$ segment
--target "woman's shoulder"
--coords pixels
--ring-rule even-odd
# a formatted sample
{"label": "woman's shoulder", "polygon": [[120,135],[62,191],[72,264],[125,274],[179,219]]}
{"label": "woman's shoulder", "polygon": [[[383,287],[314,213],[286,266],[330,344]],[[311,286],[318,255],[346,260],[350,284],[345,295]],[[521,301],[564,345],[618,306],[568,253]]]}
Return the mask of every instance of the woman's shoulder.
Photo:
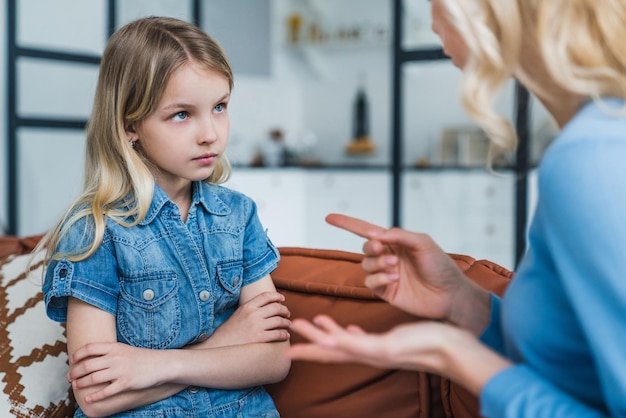
{"label": "woman's shoulder", "polygon": [[[611,193],[626,190],[626,185],[622,179],[626,179],[626,165],[623,161],[626,154],[626,115],[623,108],[625,102],[591,102],[585,105],[555,139],[543,156],[539,166],[539,187],[544,199],[569,200],[571,204],[578,204],[595,196],[600,201],[609,197]],[[613,103],[610,107],[606,108],[606,103]]]}
{"label": "woman's shoulder", "polygon": [[609,138],[626,139],[626,104],[624,100],[612,98],[602,98],[588,101],[584,104],[568,124],[564,127],[559,136],[561,142],[592,140],[598,138]]}
{"label": "woman's shoulder", "polygon": [[602,99],[587,102],[557,136],[553,142],[548,148],[542,160],[543,166],[555,163],[564,164],[574,164],[578,166],[585,161],[598,163],[607,162],[619,157],[622,164],[622,157],[626,151],[626,112],[625,101],[618,99]]}

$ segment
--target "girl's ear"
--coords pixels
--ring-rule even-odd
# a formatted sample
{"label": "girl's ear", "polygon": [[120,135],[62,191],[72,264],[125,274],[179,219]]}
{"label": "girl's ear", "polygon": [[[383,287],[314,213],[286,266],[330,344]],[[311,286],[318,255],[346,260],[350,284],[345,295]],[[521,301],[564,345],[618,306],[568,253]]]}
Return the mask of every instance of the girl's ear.
{"label": "girl's ear", "polygon": [[130,123],[125,125],[125,131],[129,139],[129,140],[133,140],[133,141],[138,139],[138,135],[135,126],[135,124]]}

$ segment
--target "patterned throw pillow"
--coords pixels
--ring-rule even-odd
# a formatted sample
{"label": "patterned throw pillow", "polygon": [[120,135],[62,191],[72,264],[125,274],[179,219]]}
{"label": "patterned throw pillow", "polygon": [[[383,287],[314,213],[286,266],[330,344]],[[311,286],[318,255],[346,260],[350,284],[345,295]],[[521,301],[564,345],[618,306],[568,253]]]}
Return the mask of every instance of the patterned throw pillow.
{"label": "patterned throw pillow", "polygon": [[43,251],[35,257],[28,275],[24,271],[31,255],[12,256],[0,259],[0,417],[43,417],[47,418],[72,417],[74,410],[74,403],[70,393],[70,386],[66,379],[67,365],[65,330],[62,324],[52,321],[46,316],[41,288]]}

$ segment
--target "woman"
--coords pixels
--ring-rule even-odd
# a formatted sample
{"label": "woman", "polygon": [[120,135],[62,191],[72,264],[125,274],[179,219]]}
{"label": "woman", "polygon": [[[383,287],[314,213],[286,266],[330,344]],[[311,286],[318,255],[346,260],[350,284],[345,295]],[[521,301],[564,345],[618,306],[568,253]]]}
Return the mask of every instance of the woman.
{"label": "woman", "polygon": [[446,254],[428,236],[395,228],[389,230],[341,215],[330,215],[327,222],[365,237],[363,268],[369,273],[365,283],[386,301],[419,317],[436,320],[400,326],[382,335],[368,334],[355,326],[342,327],[323,315],[310,322],[296,319],[291,328],[312,341],[287,350],[292,359],[332,362],[351,361],[382,367],[424,370],[449,377],[480,398],[482,414],[487,417],[585,417],[626,415],[626,348],[619,342],[626,334],[626,223],[623,219],[626,212],[626,71],[626,4],[621,0],[432,0],[433,30],[441,37],[445,51],[463,71],[463,104],[491,138],[493,152],[515,149],[516,141],[511,124],[490,109],[498,89],[510,75],[518,79],[543,103],[562,129],[539,163],[539,199],[530,230],[528,251],[502,301],[467,279]]}

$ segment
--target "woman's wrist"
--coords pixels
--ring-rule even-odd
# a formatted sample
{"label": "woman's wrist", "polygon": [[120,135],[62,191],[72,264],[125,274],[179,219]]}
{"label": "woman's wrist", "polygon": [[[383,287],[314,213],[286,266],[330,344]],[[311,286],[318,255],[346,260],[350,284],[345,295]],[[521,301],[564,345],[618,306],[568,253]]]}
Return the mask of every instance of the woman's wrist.
{"label": "woman's wrist", "polygon": [[441,374],[446,376],[456,383],[462,386],[476,396],[479,396],[483,388],[491,378],[504,369],[511,366],[511,362],[480,342],[477,338],[468,331],[457,328],[449,333],[445,343],[442,348],[443,364],[445,364],[445,370],[441,370]]}
{"label": "woman's wrist", "polygon": [[453,294],[448,321],[451,323],[477,336],[482,334],[489,324],[491,319],[491,293],[471,280],[467,279],[461,287]]}

